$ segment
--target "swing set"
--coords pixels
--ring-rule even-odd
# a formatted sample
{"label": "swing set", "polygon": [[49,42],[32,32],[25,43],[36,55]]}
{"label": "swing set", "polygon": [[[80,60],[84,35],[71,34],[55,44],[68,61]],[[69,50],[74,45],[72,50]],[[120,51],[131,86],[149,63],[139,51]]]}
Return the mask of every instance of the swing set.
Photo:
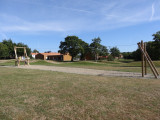
{"label": "swing set", "polygon": [[[16,47],[15,45],[14,49],[15,55],[15,66],[20,66],[20,62],[24,62],[24,65],[29,65],[29,57],[27,56],[26,47]],[[24,49],[24,60],[23,58],[19,56],[18,58],[17,54],[17,49]]]}

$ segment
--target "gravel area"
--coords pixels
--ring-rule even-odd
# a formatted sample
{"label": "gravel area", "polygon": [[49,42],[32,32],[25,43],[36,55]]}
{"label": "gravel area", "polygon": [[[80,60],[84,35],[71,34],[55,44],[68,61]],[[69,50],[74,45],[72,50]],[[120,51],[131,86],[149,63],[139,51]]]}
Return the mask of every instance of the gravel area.
{"label": "gravel area", "polygon": [[[24,66],[22,65],[18,67],[14,66],[4,66],[7,67],[17,68],[28,69],[33,69],[44,70],[55,71],[59,72],[72,73],[78,74],[89,75],[104,76],[113,76],[122,77],[137,78],[142,78],[141,75],[141,73],[127,72],[111,71],[99,70],[91,69],[77,68],[69,67],[65,67],[49,66],[36,65]],[[145,75],[145,76],[144,78],[150,79],[148,78],[153,78],[155,77],[151,74],[147,74],[149,75]]]}

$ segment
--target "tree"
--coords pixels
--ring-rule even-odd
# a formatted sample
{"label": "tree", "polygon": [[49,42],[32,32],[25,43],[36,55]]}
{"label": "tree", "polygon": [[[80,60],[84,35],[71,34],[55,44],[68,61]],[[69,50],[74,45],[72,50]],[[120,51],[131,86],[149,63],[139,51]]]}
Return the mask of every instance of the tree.
{"label": "tree", "polygon": [[[153,51],[152,55],[153,53],[155,57],[152,58],[155,60],[160,60],[160,31],[157,31],[159,32],[155,32],[157,33],[152,35],[153,37],[153,39],[154,41],[152,46],[154,46]],[[149,47],[149,44],[148,45]]]}
{"label": "tree", "polygon": [[147,41],[147,46],[146,47],[147,51],[150,56],[152,60],[159,60],[160,58],[160,42],[156,41],[149,41],[148,43]]}
{"label": "tree", "polygon": [[53,51],[46,51],[43,53],[51,53]]}
{"label": "tree", "polygon": [[80,58],[81,60],[85,60],[86,55],[91,51],[88,43],[84,42],[85,41],[80,41],[80,44],[82,48],[80,52]]}
{"label": "tree", "polygon": [[100,49],[99,56],[107,56],[109,54],[108,51],[107,47],[102,45],[101,44]]}
{"label": "tree", "polygon": [[39,53],[39,51],[35,49],[31,52],[35,53]]}
{"label": "tree", "polygon": [[5,58],[9,56],[9,52],[7,47],[8,46],[2,43],[0,43],[0,56],[1,60],[3,58]]}
{"label": "tree", "polygon": [[133,59],[132,52],[123,52],[122,54],[124,59]]}
{"label": "tree", "polygon": [[92,52],[95,56],[95,61],[97,61],[100,51],[101,46],[100,42],[101,44],[101,40],[99,36],[98,38],[96,38],[92,39],[92,44],[91,42],[90,47],[92,51]]}
{"label": "tree", "polygon": [[[7,46],[8,50],[8,54],[7,58],[14,58],[15,57],[14,46],[21,47],[26,47],[27,54],[30,55],[31,51],[31,49],[26,45],[22,43],[17,43],[17,44],[12,42],[12,40],[11,39],[7,40],[5,38],[5,41],[4,39],[2,43]],[[24,50],[22,49],[17,49],[17,54],[21,56],[25,55],[24,54]]]}
{"label": "tree", "polygon": [[110,52],[113,57],[119,57],[120,53],[119,49],[116,47],[114,47],[110,49]]}
{"label": "tree", "polygon": [[114,61],[114,57],[111,55],[109,55],[107,59],[109,61]]}
{"label": "tree", "polygon": [[10,58],[14,58],[15,55],[14,50],[14,46],[16,46],[16,44],[11,41],[13,40],[9,39],[9,40],[4,39],[2,43],[6,45],[8,49],[8,54],[10,54],[6,57]]}
{"label": "tree", "polygon": [[[31,53],[31,49],[28,47],[29,46],[22,43],[17,43],[16,46],[19,47],[26,47],[27,56],[28,55],[32,54]],[[24,56],[24,49],[17,49],[17,55],[20,56]]]}
{"label": "tree", "polygon": [[[17,43],[17,44],[12,42],[12,40],[11,39],[7,40],[5,38],[2,42],[2,44],[6,46],[8,51],[9,52],[5,55],[9,55],[4,58],[13,58],[11,59],[15,58],[15,54],[14,49],[15,46],[20,47],[26,47],[27,56],[28,55],[30,55],[31,51],[31,50],[28,46],[28,45],[21,43]],[[23,56],[24,54],[24,49],[17,49],[17,52],[18,56]]]}
{"label": "tree", "polygon": [[159,32],[155,32],[157,33],[152,35],[154,38],[152,39],[158,42],[160,42],[160,31],[157,31]]}
{"label": "tree", "polygon": [[142,50],[138,49],[137,50],[132,52],[132,56],[135,61],[137,61],[141,60],[141,51]]}
{"label": "tree", "polygon": [[59,48],[60,48],[59,52],[63,54],[68,53],[72,56],[71,62],[72,60],[73,62],[74,57],[75,57],[82,51],[83,47],[81,45],[82,40],[80,39],[76,36],[68,36],[66,37],[64,42],[61,41],[60,44]]}

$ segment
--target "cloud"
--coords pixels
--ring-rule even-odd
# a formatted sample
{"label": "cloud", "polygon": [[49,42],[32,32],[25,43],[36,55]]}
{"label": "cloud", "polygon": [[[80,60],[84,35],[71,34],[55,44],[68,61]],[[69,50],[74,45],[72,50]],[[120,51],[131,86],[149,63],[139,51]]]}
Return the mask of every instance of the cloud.
{"label": "cloud", "polygon": [[59,25],[57,24],[59,23],[31,23],[27,22],[24,24],[14,25],[2,26],[1,31],[8,32],[24,31],[31,32],[48,31],[55,31],[60,32],[64,31],[64,28]]}
{"label": "cloud", "polygon": [[[15,10],[16,5],[22,9],[20,12],[18,8],[17,11],[9,12],[2,11],[0,14],[1,19],[0,20],[0,31],[5,32],[41,32],[48,31],[59,32],[90,31],[94,31],[114,29],[122,27],[134,25],[142,23],[151,21],[160,20],[160,14],[158,13],[159,9],[160,2],[151,0],[143,0],[139,1],[131,0],[128,1],[124,0],[117,0],[113,1],[107,0],[106,1],[102,0],[96,1],[98,0],[80,0],[76,2],[74,0],[60,1],[59,2],[52,0],[48,3],[49,2],[43,2],[43,0],[37,0],[40,2],[36,3],[29,0],[21,2],[20,0],[13,0],[17,2],[15,6],[9,6]],[[20,7],[24,5],[24,8]]]}
{"label": "cloud", "polygon": [[152,5],[152,13],[150,19],[150,21],[152,21],[155,13],[154,2]]}
{"label": "cloud", "polygon": [[159,13],[160,9],[160,1],[156,0],[154,1],[156,2],[152,3],[152,8],[151,6],[152,10],[152,13],[150,19],[150,21],[160,20],[160,11]]}
{"label": "cloud", "polygon": [[16,16],[3,14],[0,14],[0,17],[4,19],[1,19],[2,22],[0,22],[0,31],[5,32],[15,32],[19,31],[23,32],[24,31],[31,32],[46,31],[64,31],[63,23],[62,25],[61,23],[56,21],[54,22],[55,21],[49,22],[32,22],[26,21]]}

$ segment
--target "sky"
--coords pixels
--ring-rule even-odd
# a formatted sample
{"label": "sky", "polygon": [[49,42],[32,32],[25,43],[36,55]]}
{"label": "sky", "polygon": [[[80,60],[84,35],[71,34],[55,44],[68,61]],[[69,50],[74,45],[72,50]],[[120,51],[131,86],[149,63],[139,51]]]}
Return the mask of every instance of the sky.
{"label": "sky", "polygon": [[75,35],[86,42],[91,43],[93,38],[100,37],[102,41],[101,43],[109,48],[117,46],[121,52],[129,52],[133,51],[137,49],[137,43],[142,40],[146,42],[153,40],[152,34],[153,34],[160,30],[160,0],[0,0],[0,42],[4,39],[12,39],[12,41],[17,43],[20,42],[27,44],[32,50],[35,49],[39,50],[41,52],[49,51],[56,52],[59,50],[60,41],[64,41],[64,38],[69,35]]}

